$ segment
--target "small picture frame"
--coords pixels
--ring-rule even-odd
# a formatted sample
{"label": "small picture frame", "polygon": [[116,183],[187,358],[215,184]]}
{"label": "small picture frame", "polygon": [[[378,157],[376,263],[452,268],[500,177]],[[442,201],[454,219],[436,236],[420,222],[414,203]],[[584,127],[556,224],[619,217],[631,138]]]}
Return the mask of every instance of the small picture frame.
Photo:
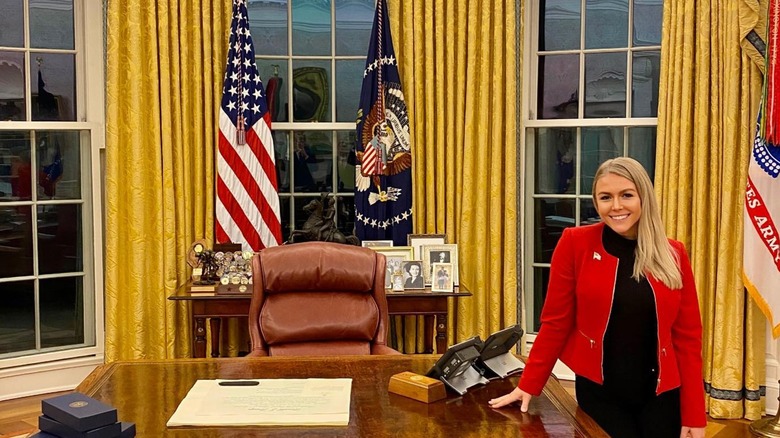
{"label": "small picture frame", "polygon": [[377,247],[393,247],[394,245],[392,240],[365,240],[361,242],[361,246],[364,247],[368,247],[372,248]]}
{"label": "small picture frame", "polygon": [[401,262],[401,267],[403,274],[403,280],[404,290],[425,289],[425,283],[423,274],[422,261],[420,260],[410,260]]}
{"label": "small picture frame", "polygon": [[422,245],[441,245],[446,243],[446,236],[443,234],[407,234],[407,245],[412,247],[414,250],[414,258],[422,260],[423,257],[422,252]]}
{"label": "small picture frame", "polygon": [[405,246],[391,247],[393,246],[386,246],[384,247],[368,247],[371,249],[386,256],[387,263],[386,263],[385,286],[386,289],[392,289],[393,285],[393,276],[396,274],[402,274],[401,263],[404,261],[413,259],[413,251],[411,247]]}
{"label": "small picture frame", "polygon": [[431,291],[434,292],[452,292],[454,283],[453,280],[454,276],[453,265],[452,263],[432,263],[433,273]]}
{"label": "small picture frame", "polygon": [[432,285],[433,271],[432,263],[448,263],[452,264],[451,271],[453,285],[459,285],[458,268],[458,244],[444,244],[442,245],[425,245],[422,247],[423,257],[422,256],[424,275],[426,285]]}

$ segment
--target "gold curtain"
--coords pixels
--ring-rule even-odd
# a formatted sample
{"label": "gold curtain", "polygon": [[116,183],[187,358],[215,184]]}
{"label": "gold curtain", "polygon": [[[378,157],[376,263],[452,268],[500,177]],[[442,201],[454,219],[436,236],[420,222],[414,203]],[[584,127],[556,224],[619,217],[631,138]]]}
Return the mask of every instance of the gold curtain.
{"label": "gold curtain", "polygon": [[[450,302],[449,343],[478,334],[484,336],[517,321],[516,231],[517,227],[516,96],[516,2],[508,0],[455,1],[441,0],[391,0],[388,4],[392,35],[412,128],[414,221],[415,232],[446,234],[448,242],[459,244],[459,274],[461,286],[473,293],[472,297],[458,300],[456,313]],[[420,351],[421,339],[408,318],[404,348],[406,352]]]}
{"label": "gold curtain", "polygon": [[741,278],[742,256],[742,211],[748,159],[753,137],[761,89],[761,74],[750,54],[741,51],[740,42],[747,32],[745,22],[752,14],[739,3],[702,1],[665,1],[664,8],[656,173],[656,190],[661,200],[663,216],[670,236],[684,242],[690,254],[695,275],[704,326],[704,375],[709,414],[716,418],[760,418],[765,400],[757,398],[764,379],[765,322],[754,303],[747,298]]}
{"label": "gold curtain", "polygon": [[217,119],[232,2],[221,0],[109,0],[107,4],[106,189],[105,322],[106,360],[146,358],[155,359],[186,356],[189,352],[189,323],[186,305],[166,300],[185,281],[187,272],[185,257],[191,243],[197,238],[213,238],[213,212],[214,150],[217,139]]}

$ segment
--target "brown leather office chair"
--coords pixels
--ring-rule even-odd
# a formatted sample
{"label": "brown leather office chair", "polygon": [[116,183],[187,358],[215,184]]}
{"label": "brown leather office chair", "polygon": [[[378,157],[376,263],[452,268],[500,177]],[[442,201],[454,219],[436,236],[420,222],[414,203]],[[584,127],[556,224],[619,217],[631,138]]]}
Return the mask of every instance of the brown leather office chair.
{"label": "brown leather office chair", "polygon": [[253,293],[249,313],[249,326],[252,348],[249,356],[308,356],[331,355],[401,354],[386,346],[388,312],[384,286],[386,261],[385,256],[367,248],[324,242],[307,242],[265,249],[253,257]]}

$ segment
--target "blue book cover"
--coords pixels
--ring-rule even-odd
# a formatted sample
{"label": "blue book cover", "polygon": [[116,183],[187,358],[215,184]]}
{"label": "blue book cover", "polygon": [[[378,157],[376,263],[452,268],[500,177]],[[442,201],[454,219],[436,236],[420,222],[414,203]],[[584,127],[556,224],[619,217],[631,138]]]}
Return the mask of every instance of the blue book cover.
{"label": "blue book cover", "polygon": [[112,424],[117,422],[117,413],[116,409],[97,400],[80,393],[73,393],[42,400],[42,414],[77,431],[83,432]]}
{"label": "blue book cover", "polygon": [[131,438],[135,437],[136,433],[136,428],[135,423],[129,422],[121,422],[121,433],[120,437],[123,438]]}
{"label": "blue book cover", "polygon": [[63,438],[115,438],[120,437],[121,429],[121,424],[118,422],[105,426],[81,432],[44,415],[39,416],[39,430],[50,433]]}

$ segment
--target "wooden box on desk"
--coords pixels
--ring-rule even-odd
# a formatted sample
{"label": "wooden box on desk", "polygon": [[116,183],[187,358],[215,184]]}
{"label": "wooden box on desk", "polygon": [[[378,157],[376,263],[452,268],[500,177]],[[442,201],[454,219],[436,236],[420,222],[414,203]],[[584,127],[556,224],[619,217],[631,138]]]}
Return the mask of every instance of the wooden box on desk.
{"label": "wooden box on desk", "polygon": [[403,372],[391,376],[388,388],[389,392],[397,394],[427,403],[431,403],[442,399],[446,397],[446,389],[441,381],[414,373],[410,372]]}

